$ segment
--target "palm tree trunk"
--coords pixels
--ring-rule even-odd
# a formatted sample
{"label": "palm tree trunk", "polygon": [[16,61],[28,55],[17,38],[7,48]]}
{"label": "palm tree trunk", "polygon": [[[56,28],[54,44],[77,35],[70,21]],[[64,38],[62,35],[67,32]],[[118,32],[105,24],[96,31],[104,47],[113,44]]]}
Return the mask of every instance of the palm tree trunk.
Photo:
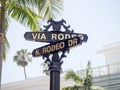
{"label": "palm tree trunk", "polygon": [[24,65],[24,70],[25,80],[27,80],[26,69]]}
{"label": "palm tree trunk", "polygon": [[2,54],[3,48],[1,44],[0,46],[0,87],[1,89],[1,84],[2,72]]}
{"label": "palm tree trunk", "polygon": [[1,89],[1,85],[2,71],[2,64],[3,56],[2,58],[3,50],[4,39],[5,31],[5,26],[4,28],[5,22],[5,5],[4,7],[5,3],[5,0],[1,0],[1,9],[0,13],[1,11],[0,16],[0,87]]}

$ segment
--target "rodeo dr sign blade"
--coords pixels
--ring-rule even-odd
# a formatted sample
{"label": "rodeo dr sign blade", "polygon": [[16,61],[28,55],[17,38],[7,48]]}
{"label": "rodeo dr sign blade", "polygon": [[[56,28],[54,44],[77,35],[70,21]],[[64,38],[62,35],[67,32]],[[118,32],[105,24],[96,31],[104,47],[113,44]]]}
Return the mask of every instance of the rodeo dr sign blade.
{"label": "rodeo dr sign blade", "polygon": [[38,48],[34,50],[33,49],[32,55],[35,57],[48,54],[54,53],[64,50],[64,49],[72,47],[78,45],[82,43],[82,39],[81,41],[80,37],[76,37],[72,38],[64,40],[59,41],[45,46]]}

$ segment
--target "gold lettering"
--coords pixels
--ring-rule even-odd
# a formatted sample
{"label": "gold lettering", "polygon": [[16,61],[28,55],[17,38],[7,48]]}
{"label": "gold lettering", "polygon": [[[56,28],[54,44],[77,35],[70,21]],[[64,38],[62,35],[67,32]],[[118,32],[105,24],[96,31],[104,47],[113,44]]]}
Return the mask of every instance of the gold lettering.
{"label": "gold lettering", "polygon": [[45,54],[46,52],[46,47],[45,47],[42,49],[42,53]]}
{"label": "gold lettering", "polygon": [[60,46],[61,49],[64,48],[65,44],[66,43],[62,42],[61,41]]}
{"label": "gold lettering", "polygon": [[78,44],[77,39],[77,38],[72,39],[74,40],[69,40],[68,43],[69,48],[70,47]]}
{"label": "gold lettering", "polygon": [[47,49],[48,54],[51,50],[51,47],[49,46],[46,47]]}
{"label": "gold lettering", "polygon": [[46,37],[44,33],[41,35],[41,39],[44,39],[45,41]]}
{"label": "gold lettering", "polygon": [[64,34],[59,34],[58,37],[59,40],[63,40],[64,38]]}
{"label": "gold lettering", "polygon": [[57,38],[57,34],[52,34],[52,40],[56,40]]}
{"label": "gold lettering", "polygon": [[40,34],[37,34],[37,39],[40,39]]}
{"label": "gold lettering", "polygon": [[52,50],[50,51],[54,51],[56,49],[55,45],[50,46],[52,47]]}
{"label": "gold lettering", "polygon": [[39,50],[35,50],[35,54],[36,56],[41,54]]}
{"label": "gold lettering", "polygon": [[62,43],[57,43],[56,46],[56,50],[60,50],[60,49],[64,48],[65,44],[64,42],[60,42]]}
{"label": "gold lettering", "polygon": [[68,40],[68,45],[69,47],[72,46],[72,40]]}
{"label": "gold lettering", "polygon": [[33,34],[35,33],[32,33],[32,38],[35,40],[37,37],[37,33]]}
{"label": "gold lettering", "polygon": [[60,47],[58,42],[56,45],[56,50],[57,50],[61,49],[58,47]]}
{"label": "gold lettering", "polygon": [[48,46],[43,48],[42,50],[42,54],[51,53],[49,52],[54,52],[55,50],[59,50],[65,47],[65,43],[63,42],[59,42],[61,43],[57,43],[54,45]]}
{"label": "gold lettering", "polygon": [[76,37],[74,40],[73,38],[73,45],[77,45],[78,44],[77,39]]}

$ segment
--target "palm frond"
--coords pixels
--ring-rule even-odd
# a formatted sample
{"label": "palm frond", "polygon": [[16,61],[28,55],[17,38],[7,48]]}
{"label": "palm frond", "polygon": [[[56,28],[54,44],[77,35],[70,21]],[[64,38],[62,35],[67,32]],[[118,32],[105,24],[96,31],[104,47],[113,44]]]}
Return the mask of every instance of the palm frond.
{"label": "palm frond", "polygon": [[84,86],[82,85],[73,85],[75,86],[71,86],[63,87],[62,90],[84,90]]}
{"label": "palm frond", "polygon": [[41,0],[15,0],[15,3],[19,4],[23,6],[28,6],[37,7],[38,6],[38,2],[41,2]]}
{"label": "palm frond", "polygon": [[21,51],[17,51],[17,55],[20,56],[21,55]]}
{"label": "palm frond", "polygon": [[18,57],[16,54],[13,58],[14,61],[17,61]]}
{"label": "palm frond", "polygon": [[[60,15],[60,13],[59,12],[61,12],[63,10],[63,7],[62,7],[63,5],[62,4],[64,4],[62,3],[62,0],[41,0],[41,2],[40,1],[38,7],[40,14],[45,20],[47,17],[49,20],[50,18],[55,18],[58,17],[58,15]],[[41,3],[42,2],[42,3]]]}
{"label": "palm frond", "polygon": [[77,83],[82,83],[83,79],[76,73],[73,71],[68,71],[65,77],[66,80],[71,79]]}
{"label": "palm frond", "polygon": [[39,29],[38,19],[41,18],[41,17],[37,15],[37,14],[32,11],[31,10],[31,9],[27,7],[23,7],[17,4],[12,4],[9,8],[8,10],[8,14],[11,15],[12,18],[16,20],[22,24],[26,26],[27,24],[28,28],[29,26],[31,30],[36,31],[34,30]]}
{"label": "palm frond", "polygon": [[17,51],[15,56],[13,58],[14,61],[20,66],[24,67],[28,65],[29,64],[27,63],[32,61],[32,58],[29,53],[27,49],[22,49]]}

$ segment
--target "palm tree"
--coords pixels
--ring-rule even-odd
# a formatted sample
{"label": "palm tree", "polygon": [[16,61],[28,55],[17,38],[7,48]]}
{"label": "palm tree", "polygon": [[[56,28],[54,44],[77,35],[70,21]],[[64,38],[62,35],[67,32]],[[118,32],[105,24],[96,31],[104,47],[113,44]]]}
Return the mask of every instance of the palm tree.
{"label": "palm tree", "polygon": [[26,68],[25,67],[29,64],[27,63],[32,61],[32,57],[30,53],[26,51],[28,50],[26,49],[22,49],[18,51],[17,50],[17,55],[15,55],[13,59],[14,59],[14,61],[18,64],[16,65],[20,66],[24,68],[24,71],[25,79],[27,79],[26,70]]}
{"label": "palm tree", "polygon": [[43,73],[45,73],[45,75],[50,75],[48,68],[48,64],[44,63],[41,63],[41,65],[43,68]]}
{"label": "palm tree", "polygon": [[66,80],[71,79],[75,82],[75,85],[73,86],[63,87],[62,90],[104,90],[104,89],[98,86],[92,86],[92,75],[91,77],[90,73],[91,65],[89,60],[87,66],[86,70],[86,74],[84,78],[80,77],[81,76],[77,73],[73,71],[68,71],[65,76],[65,78]]}
{"label": "palm tree", "polygon": [[[48,19],[47,20],[54,17],[55,16],[57,16],[56,13],[58,14],[58,12],[62,9],[62,5],[61,1],[63,0],[0,0],[0,88],[1,86],[1,81],[2,65],[2,60],[5,59],[6,55],[6,51],[8,47],[9,49],[9,44],[7,40],[6,35],[8,24],[8,17],[10,17],[14,19],[20,23],[26,26],[30,27],[31,30],[34,31],[39,29],[39,25],[38,20],[40,17],[41,19],[40,14],[44,19]],[[39,15],[38,16],[35,12],[37,12],[38,11],[39,11]],[[34,12],[32,11],[36,11]]]}

